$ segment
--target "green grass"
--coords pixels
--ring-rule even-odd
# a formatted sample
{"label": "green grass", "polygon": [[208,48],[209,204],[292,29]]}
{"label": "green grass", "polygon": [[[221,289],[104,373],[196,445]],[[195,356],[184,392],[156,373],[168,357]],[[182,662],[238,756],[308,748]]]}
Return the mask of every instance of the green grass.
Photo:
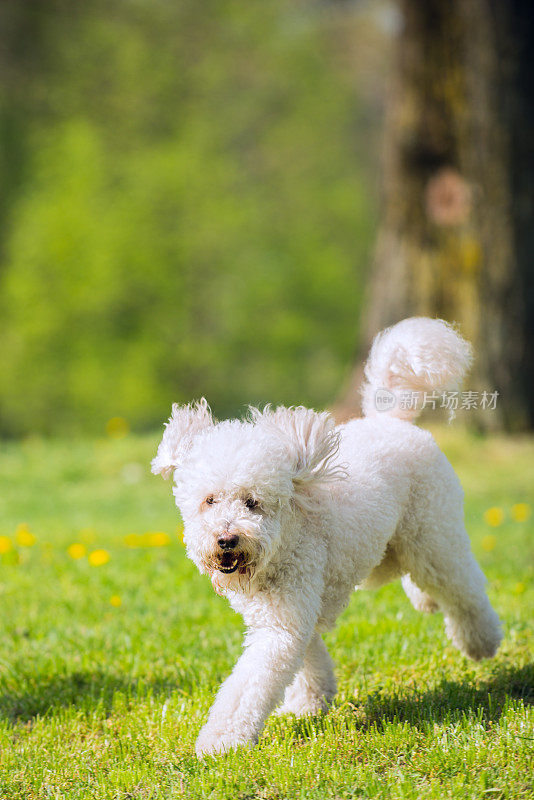
{"label": "green grass", "polygon": [[[16,544],[0,558],[1,641],[0,656],[0,800],[44,798],[233,798],[476,798],[534,798],[532,779],[534,679],[531,624],[534,605],[533,520],[513,521],[510,508],[518,502],[533,503],[534,447],[533,439],[475,438],[450,428],[436,432],[466,488],[466,514],[474,549],[488,577],[491,599],[504,621],[505,639],[497,659],[477,665],[467,661],[445,641],[441,617],[417,614],[396,583],[374,593],[356,593],[327,642],[336,664],[340,691],[329,715],[298,721],[291,717],[270,719],[259,745],[198,763],[192,747],[219,682],[228,674],[240,651],[242,623],[187,559],[176,532],[178,521],[168,485],[147,473],[157,436],[113,441],[46,442],[38,439],[4,446],[0,461],[0,534],[14,540],[16,525],[26,522],[37,541],[29,548]],[[124,543],[125,535],[166,530],[173,538],[168,546],[131,548]],[[109,563],[93,567],[85,557],[75,561],[66,550],[74,542],[109,551]],[[483,516],[489,506],[503,507],[505,522],[491,529]],[[112,596],[122,599],[119,607],[110,604]]]}

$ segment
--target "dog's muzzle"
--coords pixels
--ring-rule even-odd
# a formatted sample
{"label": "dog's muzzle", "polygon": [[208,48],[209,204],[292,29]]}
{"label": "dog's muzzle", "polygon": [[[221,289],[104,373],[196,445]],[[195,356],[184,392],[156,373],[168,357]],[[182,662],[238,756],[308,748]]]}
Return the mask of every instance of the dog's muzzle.
{"label": "dog's muzzle", "polygon": [[[203,553],[203,560],[206,570],[215,580],[214,587],[217,583],[216,575],[222,580],[222,575],[229,578],[234,572],[238,576],[240,586],[242,580],[250,580],[262,555],[262,549],[260,543],[246,529],[242,530],[238,525],[227,525],[213,531],[209,540],[209,545]],[[222,581],[225,586],[227,581]]]}
{"label": "dog's muzzle", "polygon": [[239,550],[240,538],[238,534],[226,532],[220,535],[217,541],[218,548],[216,556],[216,565],[218,570],[225,574],[230,574],[236,571],[244,562],[244,556],[243,552]]}

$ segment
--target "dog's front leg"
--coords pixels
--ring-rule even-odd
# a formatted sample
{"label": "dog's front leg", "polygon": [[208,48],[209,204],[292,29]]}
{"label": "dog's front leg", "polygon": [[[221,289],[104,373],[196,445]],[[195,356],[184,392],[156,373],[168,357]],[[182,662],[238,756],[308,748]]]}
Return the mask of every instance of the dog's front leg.
{"label": "dog's front leg", "polygon": [[284,624],[278,605],[275,624],[254,624],[247,633],[244,651],[230,676],[221,686],[206,723],[199,735],[196,745],[197,756],[224,751],[241,744],[256,744],[267,717],[282,699],[284,691],[300,667],[315,625],[315,617],[310,616],[310,603],[307,604],[306,613],[296,618],[293,612],[291,624]]}
{"label": "dog's front leg", "polygon": [[283,703],[276,713],[280,715],[291,713],[299,717],[309,714],[316,714],[322,711],[326,711],[336,692],[336,682],[332,662],[325,645],[319,633],[315,632],[307,648],[301,669],[297,673],[294,680],[286,689]]}

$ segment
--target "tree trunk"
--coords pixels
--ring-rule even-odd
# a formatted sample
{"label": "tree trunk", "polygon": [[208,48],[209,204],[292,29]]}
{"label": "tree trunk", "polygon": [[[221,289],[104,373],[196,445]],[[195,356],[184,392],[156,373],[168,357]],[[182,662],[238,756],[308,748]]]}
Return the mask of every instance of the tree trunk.
{"label": "tree trunk", "polygon": [[362,331],[359,362],[336,412],[340,419],[358,414],[362,362],[377,331],[408,316],[425,315],[455,321],[475,348],[476,362],[468,382],[470,391],[499,391],[496,411],[469,411],[469,419],[482,427],[522,428],[534,425],[534,305],[531,261],[534,256],[533,172],[534,156],[533,32],[529,4],[520,0],[401,0],[402,25],[397,44],[396,69],[387,106],[384,161],[384,206]]}

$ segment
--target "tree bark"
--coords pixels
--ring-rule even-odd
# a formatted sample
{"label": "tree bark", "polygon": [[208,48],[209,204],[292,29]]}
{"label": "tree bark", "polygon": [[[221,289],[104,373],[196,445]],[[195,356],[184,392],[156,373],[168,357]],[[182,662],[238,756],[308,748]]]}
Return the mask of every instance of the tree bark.
{"label": "tree bark", "polygon": [[534,256],[534,215],[533,210],[534,144],[533,41],[532,12],[523,0],[401,0],[402,26],[398,36],[396,66],[387,103],[384,160],[384,194],[382,222],[377,239],[374,264],[363,321],[359,362],[336,410],[339,419],[357,414],[363,362],[375,333],[405,317],[421,314],[455,321],[474,346],[476,358],[468,389],[500,392],[495,412],[469,412],[469,419],[481,427],[516,429],[534,426],[534,303],[531,261]]}

